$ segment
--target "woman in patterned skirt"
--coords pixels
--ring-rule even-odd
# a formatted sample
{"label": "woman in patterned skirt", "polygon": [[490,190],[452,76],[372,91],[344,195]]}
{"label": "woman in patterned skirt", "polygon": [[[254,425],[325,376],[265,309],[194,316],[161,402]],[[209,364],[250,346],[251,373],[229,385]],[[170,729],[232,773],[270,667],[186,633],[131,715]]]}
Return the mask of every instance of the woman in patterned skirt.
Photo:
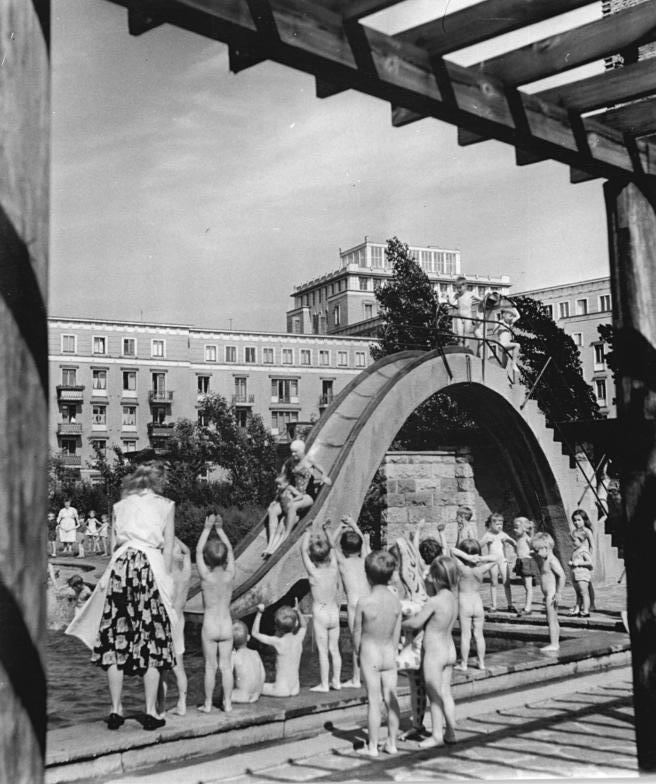
{"label": "woman in patterned skirt", "polygon": [[142,465],[124,481],[123,498],[113,508],[112,541],[112,559],[88,602],[67,629],[67,633],[76,635],[92,649],[92,661],[107,671],[111,701],[111,711],[107,720],[109,729],[118,729],[124,722],[121,700],[124,675],[139,675],[144,681],[146,715],[142,723],[145,729],[157,729],[166,723],[156,710],[157,691],[162,671],[173,668],[175,661],[172,626],[179,622],[171,601],[173,584],[171,575],[174,534],[174,503],[159,494],[163,477],[161,470],[156,466]]}

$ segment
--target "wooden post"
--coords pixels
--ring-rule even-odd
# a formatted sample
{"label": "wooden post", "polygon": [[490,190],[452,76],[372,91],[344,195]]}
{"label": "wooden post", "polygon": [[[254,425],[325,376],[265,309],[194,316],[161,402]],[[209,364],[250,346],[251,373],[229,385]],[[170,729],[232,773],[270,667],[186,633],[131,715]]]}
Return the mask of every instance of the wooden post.
{"label": "wooden post", "polygon": [[43,780],[46,709],[45,650],[45,604],[48,435],[47,430],[47,340],[46,301],[48,228],[49,96],[49,0],[1,0],[0,5],[0,29],[2,36],[2,66],[0,70],[0,133],[2,140],[0,147],[0,781],[30,784]]}
{"label": "wooden post", "polygon": [[609,237],[614,322],[617,332],[615,346],[619,368],[617,383],[617,404],[623,443],[619,444],[622,494],[627,523],[625,551],[629,621],[632,649],[636,735],[639,767],[646,772],[656,770],[656,522],[656,323],[656,186],[649,182],[609,181],[605,187]]}

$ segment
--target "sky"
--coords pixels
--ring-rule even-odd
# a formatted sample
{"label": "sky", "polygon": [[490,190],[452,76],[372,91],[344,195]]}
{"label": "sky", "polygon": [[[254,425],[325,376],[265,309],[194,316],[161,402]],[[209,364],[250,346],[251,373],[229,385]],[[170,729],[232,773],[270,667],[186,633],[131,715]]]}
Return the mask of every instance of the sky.
{"label": "sky", "polygon": [[[135,38],[128,35],[126,10],[105,0],[53,0],[50,315],[184,324],[219,329],[283,331],[293,286],[339,267],[339,251],[361,242],[365,235],[379,242],[395,235],[408,244],[460,249],[466,274],[509,275],[515,292],[609,274],[602,180],[570,185],[568,167],[551,161],[517,168],[512,147],[491,141],[459,149],[454,127],[429,118],[402,128],[392,128],[388,103],[350,91],[319,101],[312,77],[273,63],[265,62],[236,75],[229,73],[227,46],[167,25]],[[401,9],[370,19],[376,27],[391,33],[434,15],[440,3],[469,4],[473,0],[408,0]],[[464,65],[482,59],[480,47],[454,57]],[[501,48],[518,45],[510,35],[498,43]]]}

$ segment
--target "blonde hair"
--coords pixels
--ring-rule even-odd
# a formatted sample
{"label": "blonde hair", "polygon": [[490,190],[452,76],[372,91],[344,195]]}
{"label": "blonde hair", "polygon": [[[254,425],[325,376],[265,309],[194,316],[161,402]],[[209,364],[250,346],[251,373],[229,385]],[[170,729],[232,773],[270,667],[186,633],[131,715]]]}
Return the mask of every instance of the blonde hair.
{"label": "blonde hair", "polygon": [[146,463],[137,467],[133,473],[125,477],[122,484],[122,492],[123,496],[144,491],[145,490],[151,490],[156,493],[161,493],[163,488],[164,480],[164,472],[161,464]]}
{"label": "blonde hair", "polygon": [[534,532],[534,523],[529,519],[523,516],[519,516],[514,518],[513,523],[520,523],[525,533],[529,535],[529,536],[533,536]]}
{"label": "blonde hair", "polygon": [[542,546],[546,546],[548,549],[552,550],[554,546],[554,541],[550,534],[543,532],[538,532],[531,540],[531,546],[534,550]]}

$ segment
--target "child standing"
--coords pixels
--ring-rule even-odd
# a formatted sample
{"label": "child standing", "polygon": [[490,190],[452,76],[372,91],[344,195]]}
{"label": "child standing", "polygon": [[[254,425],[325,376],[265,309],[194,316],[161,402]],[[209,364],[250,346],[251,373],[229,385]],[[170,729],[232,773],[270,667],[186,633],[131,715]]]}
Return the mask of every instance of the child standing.
{"label": "child standing", "polygon": [[265,670],[258,652],[246,646],[250,637],[247,626],[240,620],[235,620],[232,627],[233,635],[233,655],[232,659],[233,665],[234,687],[232,695],[233,703],[251,703],[257,701],[263,690],[265,679]]}
{"label": "child standing", "polygon": [[109,540],[109,518],[107,514],[101,514],[101,522],[98,533],[100,542],[102,549],[103,555],[108,555],[109,553],[108,538]]}
{"label": "child standing", "polygon": [[509,567],[505,552],[505,544],[516,546],[515,540],[503,531],[504,517],[499,513],[492,513],[485,522],[487,530],[480,541],[481,549],[488,548],[488,554],[496,556],[496,563],[490,571],[491,611],[497,611],[497,585],[499,581],[503,584],[509,613],[516,611],[512,604]]}
{"label": "child standing", "polygon": [[546,653],[559,651],[559,625],[557,612],[561,591],[565,581],[565,576],[561,565],[553,553],[554,541],[550,534],[541,532],[535,535],[531,541],[531,546],[534,552],[533,556],[538,566],[542,591],[544,596],[550,639],[550,644],[540,649]]}
{"label": "child standing", "polygon": [[100,553],[99,530],[99,521],[94,510],[90,510],[87,520],[87,525],[86,532],[88,543],[92,552],[95,553]]}
{"label": "child standing", "polygon": [[[197,708],[202,712],[210,713],[212,709],[212,700],[216,680],[218,647],[218,668],[221,674],[223,693],[223,708],[226,713],[232,710],[231,700],[233,683],[232,670],[232,623],[230,615],[230,605],[235,567],[233,551],[229,540],[222,528],[223,521],[219,514],[211,514],[206,517],[203,531],[198,540],[196,551],[196,564],[201,581],[204,609],[204,613],[201,636],[205,667],[204,687],[205,691],[205,703]],[[218,538],[209,539],[209,535],[213,527],[216,531]]]}
{"label": "child standing", "polygon": [[526,596],[524,611],[519,613],[530,615],[532,611],[532,596],[534,580],[539,577],[534,560],[531,556],[530,542],[534,532],[534,524],[528,518],[519,516],[513,520],[513,531],[515,538],[515,545],[517,557],[514,569],[514,574],[522,580],[525,588]]}
{"label": "child standing", "polygon": [[84,514],[80,513],[79,518],[79,525],[75,534],[77,547],[78,551],[77,556],[79,558],[85,558],[85,549],[84,544],[87,533],[87,529]]}
{"label": "child standing", "polygon": [[432,747],[455,742],[455,707],[451,691],[451,681],[453,669],[456,659],[456,651],[452,636],[452,632],[458,613],[458,603],[454,592],[457,588],[457,568],[453,558],[441,556],[431,563],[430,574],[435,592],[420,612],[403,622],[403,627],[414,630],[424,628],[424,644],[423,671],[429,700],[432,724],[431,736],[418,744],[422,748]]}
{"label": "child standing", "polygon": [[582,530],[575,530],[572,535],[572,539],[574,546],[571,559],[568,564],[571,568],[573,582],[576,594],[576,606],[568,613],[572,616],[590,617],[590,599],[591,575],[593,564],[589,549],[589,541],[587,536]]}
{"label": "child standing", "polygon": [[171,711],[175,714],[182,716],[186,714],[187,680],[183,662],[185,617],[184,610],[187,600],[191,577],[191,556],[189,548],[176,536],[173,551],[173,565],[172,576],[174,585],[173,596],[173,604],[177,617],[175,622],[171,624],[174,647],[176,651],[176,663],[173,668],[178,692],[178,701],[176,707]]}
{"label": "child standing", "polygon": [[[369,594],[370,590],[364,566],[366,557],[369,553],[369,546],[357,524],[351,516],[344,516],[332,536],[326,530],[327,522],[324,526],[324,530],[335,553],[338,569],[342,580],[347,601],[347,618],[349,630],[352,636],[354,631],[355,611],[359,599]],[[360,672],[356,650],[353,646],[353,674],[350,680],[341,685],[346,688],[361,688]]]}
{"label": "child standing", "polygon": [[466,506],[462,506],[457,508],[456,515],[457,532],[456,541],[456,547],[460,547],[460,543],[466,539],[478,539],[478,533],[476,525],[472,522],[473,514],[472,509]]}
{"label": "child standing", "polygon": [[[341,658],[339,647],[339,610],[337,602],[338,580],[337,564],[333,549],[324,533],[311,537],[311,533],[308,529],[302,538],[301,551],[302,559],[309,577],[312,600],[313,632],[319,656],[320,676],[321,680],[319,684],[309,690],[320,692],[327,692],[331,689],[340,690]],[[329,654],[333,668],[333,679],[329,681]]]}
{"label": "child standing", "polygon": [[304,639],[306,634],[306,624],[305,619],[298,609],[298,600],[294,608],[283,606],[277,609],[274,616],[275,636],[264,635],[260,631],[260,622],[265,608],[264,604],[259,604],[252,629],[253,638],[264,644],[272,646],[276,653],[276,673],[274,683],[263,683],[262,693],[266,696],[281,697],[297,696],[300,690],[299,671]]}
{"label": "child standing", "polygon": [[397,565],[393,556],[384,550],[369,553],[365,560],[365,572],[371,588],[369,595],[361,598],[357,603],[354,630],[354,644],[360,663],[361,671],[368,697],[368,744],[364,752],[371,756],[378,756],[378,737],[381,721],[381,700],[386,704],[388,716],[388,738],[383,750],[390,754],[397,753],[396,742],[400,719],[400,711],[396,693],[397,683],[396,652],[401,630],[401,608],[399,600],[387,587]]}

